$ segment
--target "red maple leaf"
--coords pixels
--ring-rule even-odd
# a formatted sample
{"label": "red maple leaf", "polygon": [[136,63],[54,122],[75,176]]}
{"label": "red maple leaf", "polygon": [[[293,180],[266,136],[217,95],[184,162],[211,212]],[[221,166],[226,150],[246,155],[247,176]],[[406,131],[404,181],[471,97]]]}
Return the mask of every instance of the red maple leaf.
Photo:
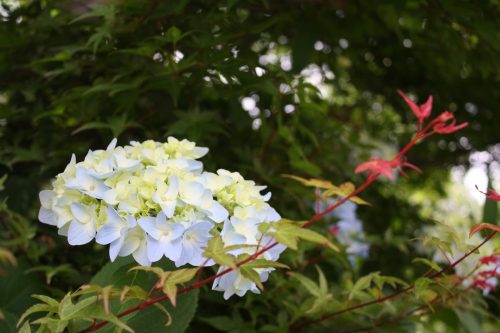
{"label": "red maple leaf", "polygon": [[419,120],[419,124],[421,125],[425,119],[429,117],[431,113],[432,109],[433,97],[429,96],[426,102],[420,106],[418,105],[401,91],[401,90],[398,89],[397,91],[403,98],[407,104]]}
{"label": "red maple leaf", "polygon": [[419,168],[412,164],[405,162],[400,159],[387,160],[381,159],[370,159],[369,161],[361,164],[355,169],[355,173],[359,173],[367,171],[373,174],[379,174],[387,176],[389,179],[394,180],[394,174],[391,170],[395,168],[404,175],[406,175],[402,169],[403,166],[411,168],[419,172],[422,172]]}

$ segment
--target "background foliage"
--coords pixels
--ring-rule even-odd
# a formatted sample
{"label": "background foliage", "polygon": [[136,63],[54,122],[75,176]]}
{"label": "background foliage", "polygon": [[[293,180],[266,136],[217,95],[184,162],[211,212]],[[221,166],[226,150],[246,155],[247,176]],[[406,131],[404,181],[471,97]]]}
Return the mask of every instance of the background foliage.
{"label": "background foliage", "polygon": [[[310,304],[334,306],[361,276],[377,271],[409,281],[416,279],[427,267],[410,263],[417,255],[414,238],[424,225],[432,224],[432,203],[445,196],[449,165],[467,164],[470,152],[486,150],[498,142],[499,94],[500,2],[418,0],[408,1],[193,1],[72,1],[1,1],[0,48],[0,168],[2,175],[0,244],[17,258],[16,268],[6,259],[0,270],[0,331],[12,332],[19,316],[33,301],[28,295],[43,293],[58,298],[86,283],[108,260],[106,252],[99,244],[72,248],[49,227],[37,223],[38,193],[61,170],[74,152],[80,160],[88,149],[103,148],[115,136],[121,145],[131,140],[165,140],[170,134],[209,147],[212,152],[204,159],[207,169],[227,168],[269,186],[273,194],[272,203],[283,216],[299,220],[312,216],[313,191],[279,175],[285,173],[331,180],[335,185],[347,181],[359,183],[364,179],[353,172],[355,166],[371,156],[391,157],[414,131],[414,119],[394,88],[414,93],[422,102],[429,93],[435,96],[435,111],[448,109],[472,124],[459,133],[420,145],[409,154],[412,162],[425,170],[425,174],[398,180],[397,184],[381,181],[362,195],[372,206],[358,210],[372,245],[369,258],[351,267],[345,257],[305,243],[297,252],[286,253],[284,261],[302,276],[294,280],[284,272],[274,274],[262,296],[249,295],[224,301],[219,293],[201,289],[196,315],[187,331],[259,332],[285,332],[293,321],[315,314]],[[498,304],[491,298],[480,313],[455,305],[422,318],[403,319],[396,328],[411,332],[426,326],[444,332],[475,331],[482,321],[484,330],[494,331]],[[321,331],[342,331],[370,325],[390,310],[375,308],[349,314],[311,329]],[[311,287],[318,282],[317,260],[333,294],[331,298]],[[461,303],[469,305],[484,302],[476,292]],[[315,229],[326,234],[329,221],[322,221]],[[417,190],[426,200],[407,200]]]}

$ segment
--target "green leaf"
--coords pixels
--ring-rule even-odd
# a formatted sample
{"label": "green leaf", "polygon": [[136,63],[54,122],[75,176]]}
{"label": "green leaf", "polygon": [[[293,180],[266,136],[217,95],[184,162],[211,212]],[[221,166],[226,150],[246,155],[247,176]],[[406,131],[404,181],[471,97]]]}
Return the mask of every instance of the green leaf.
{"label": "green leaf", "polygon": [[[346,197],[352,193],[356,189],[353,183],[347,182],[342,184],[338,186],[333,185],[331,182],[325,180],[313,178],[307,179],[298,176],[287,174],[282,174],[281,177],[289,178],[297,181],[306,186],[318,188],[326,190],[322,194],[322,199],[326,201],[327,198],[333,196],[342,197]],[[353,196],[348,199],[358,204],[369,205],[366,201],[357,196]]]}
{"label": "green leaf", "polygon": [[58,303],[56,307],[45,304],[34,304],[25,311],[20,318],[17,325],[19,326],[20,325],[24,322],[27,317],[34,313],[41,312],[57,313],[58,311]]}
{"label": "green leaf", "polygon": [[216,317],[204,318],[200,318],[200,320],[207,323],[218,330],[226,332],[229,332],[234,330],[238,330],[241,326],[242,322],[237,321],[230,317],[226,316],[214,316]]}
{"label": "green leaf", "polygon": [[0,265],[1,274],[0,275],[0,310],[3,314],[6,320],[0,320],[0,332],[4,333],[13,333],[17,332],[16,325],[22,313],[36,302],[30,295],[43,292],[43,282],[35,273],[27,274],[23,273],[31,266],[25,261],[20,259],[17,266],[13,267],[9,265]]}
{"label": "green leaf", "polygon": [[263,291],[264,287],[262,283],[259,275],[257,271],[256,271],[252,268],[245,266],[243,266],[239,268],[239,269],[242,275],[249,279],[256,284],[259,289]]}
{"label": "green leaf", "polygon": [[354,297],[360,292],[370,287],[372,281],[375,274],[379,274],[377,273],[369,273],[371,274],[362,277],[356,281],[351,290],[349,295],[349,299],[351,299]]}
{"label": "green leaf", "polygon": [[[148,327],[148,333],[166,333],[170,332],[175,333],[182,333],[187,328],[195,313],[198,299],[198,288],[177,297],[175,308],[167,301],[161,303],[163,311],[154,306],[150,306],[142,310],[120,318],[124,323],[137,332],[142,332],[144,327]],[[136,285],[145,290],[149,290],[158,280],[156,275],[140,271],[135,271],[127,272],[136,265],[135,261],[130,257],[119,257],[112,263],[107,263],[94,277],[89,283],[105,286],[112,285],[116,287],[122,287],[128,285]],[[111,300],[110,303],[111,312],[115,314],[134,304],[129,301],[121,304],[119,300]],[[175,267],[171,261],[164,259],[155,265],[152,269],[169,270],[173,271]],[[189,270],[178,274],[175,279],[185,281],[193,272]],[[106,332],[110,333],[114,330],[113,325],[107,325],[99,332]],[[169,321],[169,316],[166,316],[164,311],[167,311],[172,318],[170,326],[165,326]]]}
{"label": "green leaf", "polygon": [[[239,267],[260,268],[277,268],[290,269],[290,267],[284,264],[274,261],[264,259],[260,258],[262,259],[255,259],[248,262],[241,266]],[[239,256],[238,258],[238,262],[240,262],[250,256],[248,255],[244,255],[246,256]]]}
{"label": "green leaf", "polygon": [[290,272],[289,274],[294,278],[298,280],[306,289],[306,290],[314,296],[319,297],[321,297],[323,294],[321,289],[314,281],[307,277],[298,273]]}
{"label": "green leaf", "polygon": [[441,271],[441,267],[437,264],[436,263],[425,258],[416,258],[411,262],[414,263],[423,263],[423,264],[428,266],[437,272]]}
{"label": "green leaf", "polygon": [[236,267],[235,257],[227,253],[230,249],[225,248],[221,236],[214,236],[209,240],[206,249],[205,247],[204,257],[213,259],[217,263],[220,265],[230,267],[235,269]]}
{"label": "green leaf", "polygon": [[421,299],[425,302],[428,303],[434,299],[437,295],[437,293],[428,287],[436,283],[435,282],[435,281],[429,278],[425,277],[421,277],[415,281],[415,285],[414,290],[416,296]]}
{"label": "green leaf", "polygon": [[303,239],[315,243],[327,246],[333,250],[338,252],[339,250],[335,245],[324,236],[314,231],[309,229],[303,228],[299,224],[292,221],[286,220],[281,220],[280,222],[271,224],[271,229],[270,230],[274,229],[275,231],[268,232],[269,235],[275,238],[278,242],[283,244],[295,250],[297,249],[297,243],[298,239]]}

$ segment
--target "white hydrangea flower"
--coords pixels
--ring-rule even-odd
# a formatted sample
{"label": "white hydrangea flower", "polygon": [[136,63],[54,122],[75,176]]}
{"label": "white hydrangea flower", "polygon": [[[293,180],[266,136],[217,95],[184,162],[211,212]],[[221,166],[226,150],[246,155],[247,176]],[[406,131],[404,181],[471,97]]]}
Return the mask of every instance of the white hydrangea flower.
{"label": "white hydrangea flower", "polygon": [[169,222],[162,210],[155,218],[151,217],[144,217],[138,220],[139,225],[147,232],[148,236],[147,240],[148,258],[152,263],[161,259],[163,255],[173,261],[179,260],[182,250],[182,239],[181,237],[184,231],[183,225],[177,222]]}
{"label": "white hydrangea flower", "polygon": [[[265,188],[245,179],[238,173],[221,169],[214,173],[204,171],[202,163],[197,159],[207,154],[208,148],[196,146],[194,142],[169,137],[166,143],[152,141],[134,142],[122,147],[113,139],[106,149],[89,151],[82,162],[77,162],[74,154],[63,172],[56,176],[51,189],[41,191],[39,195],[41,204],[39,219],[42,223],[58,227],[58,234],[67,236],[70,245],[84,245],[95,239],[97,243],[108,246],[110,259],[114,261],[117,256],[132,256],[139,264],[147,266],[165,257],[174,262],[177,267],[186,265],[199,266],[214,265],[213,260],[205,258],[203,254],[210,238],[220,234],[225,246],[241,245],[240,249],[231,252],[235,255],[243,253],[251,254],[275,240],[260,233],[259,224],[279,221],[281,217],[267,202],[272,194],[260,194]],[[214,289],[224,291],[225,299],[234,294],[242,296],[248,291],[259,292],[255,284],[236,271],[214,281]],[[275,261],[286,248],[281,244],[262,254],[262,258]],[[271,269],[259,269],[262,281],[266,280]]]}
{"label": "white hydrangea flower", "polygon": [[128,229],[122,246],[118,254],[120,256],[124,257],[132,254],[133,258],[141,265],[146,266],[150,266],[151,262],[147,254],[147,240],[146,235],[141,227],[137,226],[136,227]]}
{"label": "white hydrangea flower", "polygon": [[128,229],[133,228],[138,224],[132,215],[128,215],[124,218],[119,215],[114,208],[108,206],[107,213],[107,223],[99,229],[96,235],[96,242],[105,245],[110,244],[109,253],[111,261],[115,260],[124,245],[126,238]]}
{"label": "white hydrangea flower", "polygon": [[74,218],[69,226],[68,233],[68,243],[71,245],[81,245],[85,244],[89,242],[95,237],[97,230],[97,214],[95,205],[89,206],[85,206],[79,203],[73,203],[70,207]]}
{"label": "white hydrangea flower", "polygon": [[203,266],[212,265],[214,262],[203,257],[204,248],[207,244],[209,239],[211,238],[210,231],[213,227],[213,224],[205,221],[200,222],[195,222],[185,230],[182,236],[182,249],[179,258],[175,261],[175,265],[178,267],[188,264],[195,266]]}

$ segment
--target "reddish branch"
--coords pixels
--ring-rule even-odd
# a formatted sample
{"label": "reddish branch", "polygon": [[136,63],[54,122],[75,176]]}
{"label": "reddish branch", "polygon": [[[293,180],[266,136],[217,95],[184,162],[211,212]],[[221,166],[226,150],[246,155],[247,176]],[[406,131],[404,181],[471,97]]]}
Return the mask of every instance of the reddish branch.
{"label": "reddish branch", "polygon": [[[466,126],[468,124],[455,125],[455,119],[452,114],[448,112],[444,112],[433,120],[426,126],[422,129],[420,125],[419,129],[408,144],[390,161],[382,160],[372,160],[363,164],[367,165],[360,171],[367,171],[370,173],[364,183],[347,196],[329,206],[323,212],[318,213],[301,226],[305,229],[315,222],[319,220],[367,188],[382,174],[390,177],[388,172],[394,168],[405,174],[401,171],[403,166],[419,169],[404,161],[405,154],[420,140],[437,133],[444,134],[451,133]],[[380,303],[405,293],[413,289],[413,285],[387,296],[368,302],[354,306],[323,316],[316,320],[305,323],[306,324],[323,321],[343,313],[355,310],[373,304]],[[234,268],[228,268],[203,280],[197,281],[182,289],[178,290],[177,295],[180,295],[194,289],[199,288],[212,282],[219,277],[231,272]],[[138,305],[129,308],[121,312],[116,316],[120,318],[136,311],[141,310],[154,304],[167,300],[169,296],[163,295],[146,301]],[[273,248],[280,243],[274,242],[259,250],[246,259],[236,264],[236,268],[254,260],[267,251]],[[107,320],[99,323],[94,323],[80,333],[92,332],[98,330],[108,324]],[[472,253],[472,251],[445,269],[430,276],[432,279],[451,269]],[[480,247],[496,233],[493,233],[483,242],[476,249]],[[299,327],[306,326],[302,323]]]}
{"label": "reddish branch", "polygon": [[[342,314],[360,309],[373,304],[379,304],[404,294],[414,289],[415,287],[415,283],[405,288],[399,290],[391,294],[366,302],[355,305],[323,315],[317,319],[303,322],[298,325],[294,328],[299,329],[314,323],[317,323],[325,321]],[[424,275],[423,277],[427,277],[431,279],[434,279],[453,269],[473,253],[475,252],[496,235],[497,231],[494,231],[479,244],[456,261],[437,272],[431,274],[429,273]]]}

